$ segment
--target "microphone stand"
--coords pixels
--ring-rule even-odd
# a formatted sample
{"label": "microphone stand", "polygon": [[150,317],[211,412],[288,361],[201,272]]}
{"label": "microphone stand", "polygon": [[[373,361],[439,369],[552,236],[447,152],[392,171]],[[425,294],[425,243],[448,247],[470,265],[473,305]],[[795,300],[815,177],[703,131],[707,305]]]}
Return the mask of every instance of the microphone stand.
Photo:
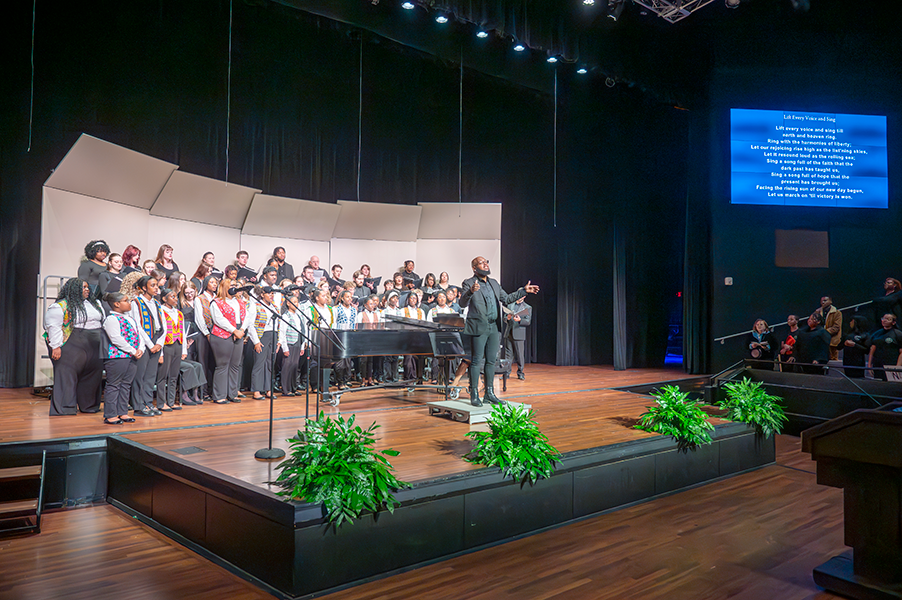
{"label": "microphone stand", "polygon": [[[328,336],[318,323],[322,318],[316,310],[316,304],[311,301],[310,303],[317,316],[317,319],[312,319],[305,314],[304,311],[299,310],[311,327],[311,332],[314,330],[319,331],[324,338],[330,339],[340,350],[344,351],[345,347],[336,334],[331,326],[326,323],[326,329],[332,333],[332,336]],[[316,400],[316,415],[319,416],[319,407],[321,399],[324,403],[326,393],[323,392],[324,386],[328,391],[329,385],[329,381],[325,380],[325,369],[322,362],[321,355],[321,345],[311,342],[317,348],[317,367],[320,371],[319,381],[320,380],[319,389]],[[310,379],[308,366],[308,380],[307,384],[308,400],[308,419],[309,417],[309,389]]]}
{"label": "microphone stand", "polygon": [[269,311],[272,316],[271,321],[274,327],[274,338],[271,351],[270,380],[270,405],[268,447],[255,451],[255,458],[262,460],[271,460],[280,459],[285,456],[285,451],[279,448],[274,448],[272,443],[273,435],[275,384],[274,374],[276,358],[276,348],[278,345],[278,332],[275,327],[276,320],[281,321],[296,331],[304,339],[309,339],[305,334],[296,328],[284,319],[279,314],[273,307],[265,303],[252,291],[248,289],[247,293],[257,301],[258,310],[261,306]]}

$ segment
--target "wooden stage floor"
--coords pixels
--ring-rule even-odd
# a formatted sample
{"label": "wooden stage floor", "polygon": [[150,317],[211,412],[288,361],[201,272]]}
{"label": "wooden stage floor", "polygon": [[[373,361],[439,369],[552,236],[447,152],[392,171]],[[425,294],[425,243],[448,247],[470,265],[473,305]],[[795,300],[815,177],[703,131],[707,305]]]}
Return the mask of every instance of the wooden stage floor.
{"label": "wooden stage floor", "polygon": [[[257,486],[267,487],[266,482],[275,479],[277,461],[258,461],[253,456],[258,449],[267,447],[269,402],[245,398],[241,404],[217,405],[210,403],[115,427],[103,424],[100,414],[48,417],[48,400],[31,395],[29,390],[0,390],[0,408],[6,417],[0,421],[0,443],[116,434]],[[650,400],[646,397],[612,388],[694,378],[674,369],[632,369],[619,372],[608,366],[562,367],[535,364],[528,367],[526,381],[510,379],[504,398],[532,405],[541,428],[562,453],[640,439],[653,435],[631,428]],[[430,480],[478,468],[460,459],[471,448],[465,436],[471,425],[429,416],[425,402],[442,397],[433,391],[377,390],[343,395],[340,407],[321,406],[327,414],[355,415],[360,425],[378,422],[378,447],[398,450],[401,455],[391,460],[400,479],[410,482]],[[288,450],[286,440],[304,426],[305,398],[278,398],[275,403],[273,445]],[[205,451],[184,455],[173,451],[194,446]],[[315,409],[311,400],[311,416]]]}

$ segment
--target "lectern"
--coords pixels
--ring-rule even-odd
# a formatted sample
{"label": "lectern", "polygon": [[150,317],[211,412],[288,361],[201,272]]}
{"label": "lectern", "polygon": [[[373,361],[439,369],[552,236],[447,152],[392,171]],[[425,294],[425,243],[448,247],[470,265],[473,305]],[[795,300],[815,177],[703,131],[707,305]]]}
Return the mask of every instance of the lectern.
{"label": "lectern", "polygon": [[853,550],[835,557],[813,570],[816,584],[832,592],[855,599],[902,599],[902,411],[902,402],[894,402],[876,409],[857,410],[802,432],[802,449],[817,461],[817,480],[819,484],[842,488],[844,496],[844,542]]}

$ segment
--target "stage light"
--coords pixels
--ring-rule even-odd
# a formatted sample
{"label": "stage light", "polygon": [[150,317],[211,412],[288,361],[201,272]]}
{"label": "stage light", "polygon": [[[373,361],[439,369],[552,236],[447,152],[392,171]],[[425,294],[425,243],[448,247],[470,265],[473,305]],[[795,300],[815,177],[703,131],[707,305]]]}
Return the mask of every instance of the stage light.
{"label": "stage light", "polygon": [[558,58],[554,56],[551,56],[546,59],[548,63],[554,63],[558,62]]}
{"label": "stage light", "polygon": [[406,9],[407,10],[411,10],[415,8],[415,6],[413,3],[408,1],[401,4],[402,8]]}
{"label": "stage light", "polygon": [[608,17],[615,21],[619,19],[623,11],[625,3],[624,0],[608,0]]}
{"label": "stage light", "polygon": [[583,0],[583,4],[589,6],[591,6],[595,4],[595,0]]}
{"label": "stage light", "polygon": [[578,75],[579,74],[585,74],[588,72],[586,68],[582,67],[577,70]]}
{"label": "stage light", "polygon": [[512,48],[517,52],[522,52],[526,49],[525,46],[519,43],[518,43]]}
{"label": "stage light", "polygon": [[442,15],[438,15],[435,19],[436,23],[443,24],[447,23],[449,19],[446,16]]}
{"label": "stage light", "polygon": [[485,31],[480,31],[475,35],[479,38],[483,39],[488,37],[488,33]]}

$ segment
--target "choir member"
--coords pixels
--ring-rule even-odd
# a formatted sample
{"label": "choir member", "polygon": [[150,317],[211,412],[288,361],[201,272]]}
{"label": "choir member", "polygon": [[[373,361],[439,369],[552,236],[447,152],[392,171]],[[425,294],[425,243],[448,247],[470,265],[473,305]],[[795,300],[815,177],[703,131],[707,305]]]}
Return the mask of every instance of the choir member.
{"label": "choir member", "polygon": [[197,338],[197,361],[204,367],[204,373],[207,383],[204,387],[202,396],[212,398],[212,386],[215,361],[210,344],[211,331],[213,326],[211,303],[214,302],[221,278],[209,274],[202,282],[202,291],[196,298],[194,304],[194,314],[195,324],[200,334]]}
{"label": "choir member", "polygon": [[[399,307],[400,293],[396,290],[391,290],[386,295],[385,302],[386,306],[380,313],[381,321],[386,321],[388,316],[401,316],[403,309]],[[384,380],[394,382],[398,380],[398,375],[399,359],[397,355],[384,357],[383,362],[384,372],[383,376]]]}
{"label": "choir member", "polygon": [[[360,371],[362,378],[363,387],[375,385],[374,376],[382,371],[383,362],[382,357],[363,356],[360,360]],[[365,326],[370,325],[374,325],[382,321],[377,308],[378,299],[375,295],[371,295],[365,300],[363,310],[358,313],[356,317],[356,323]]]}
{"label": "choir member", "polygon": [[[340,296],[340,302],[335,308],[335,328],[341,330],[355,329],[358,313],[357,308],[350,303],[354,295],[348,290],[344,290]],[[339,389],[345,389],[350,386],[348,383],[352,377],[353,367],[353,361],[349,358],[345,358],[336,363],[334,370]]]}
{"label": "choir member", "polygon": [[450,279],[448,272],[444,271],[440,273],[438,284],[437,286],[446,292],[451,286],[449,279]]}
{"label": "choir member", "polygon": [[255,292],[258,297],[253,329],[248,330],[253,342],[255,351],[251,381],[251,389],[253,393],[253,398],[258,400],[270,397],[272,388],[271,384],[273,373],[272,352],[273,346],[276,342],[279,320],[274,317],[274,313],[278,314],[279,309],[274,300],[275,293],[258,287]]}
{"label": "choir member", "polygon": [[185,330],[188,346],[187,359],[182,360],[180,372],[180,404],[184,406],[201,405],[203,400],[202,395],[203,389],[208,383],[204,366],[198,361],[198,340],[203,337],[196,324],[195,302],[197,297],[197,289],[194,282],[188,281],[179,296],[179,308],[184,316]]}
{"label": "choir member", "polygon": [[286,262],[286,253],[284,247],[279,246],[273,249],[273,257],[277,262],[278,279],[286,279],[293,280],[295,276],[292,265]]}
{"label": "choir member", "polygon": [[191,279],[197,288],[199,292],[203,290],[203,282],[206,277],[212,274],[213,268],[202,261],[197,268]]}
{"label": "choir member", "polygon": [[413,260],[405,260],[404,263],[404,267],[402,275],[405,279],[418,280],[419,276],[414,272],[415,265]]}
{"label": "choir member", "polygon": [[92,290],[96,289],[98,285],[100,275],[107,270],[106,258],[110,253],[110,249],[104,240],[95,240],[90,242],[85,246],[84,251],[85,255],[83,260],[79,266],[77,274],[80,279],[87,281]]}
{"label": "choir member", "polygon": [[135,377],[131,392],[131,399],[135,416],[148,417],[163,414],[153,404],[153,392],[161,354],[166,335],[166,329],[162,314],[162,309],[155,297],[159,292],[157,279],[145,275],[135,282],[134,287],[138,294],[132,304],[131,316],[139,327],[138,331],[146,350],[138,360]]}
{"label": "choir member", "polygon": [[55,302],[49,306],[44,317],[45,339],[48,345],[53,366],[54,384],[51,398],[50,415],[74,415],[77,411],[95,413],[99,411],[103,365],[101,358],[102,335],[101,330],[104,313],[99,303],[93,298],[89,284],[78,277],[70,279],[62,286]]}
{"label": "choir member", "polygon": [[236,261],[235,265],[238,270],[238,277],[246,279],[249,283],[258,284],[258,277],[257,272],[247,266],[249,257],[248,252],[241,249],[236,255]]}
{"label": "choir member", "polygon": [[877,330],[870,335],[869,364],[874,370],[874,377],[884,381],[888,379],[885,367],[902,367],[902,331],[896,328],[897,319],[894,313],[886,313],[881,319],[882,328]]}
{"label": "choir member", "polygon": [[159,249],[155,260],[156,268],[161,271],[163,271],[168,279],[173,273],[179,271],[179,266],[173,261],[173,248],[167,244],[162,244]]}
{"label": "choir member", "polygon": [[156,265],[155,260],[149,259],[142,262],[142,272],[144,275],[151,276],[156,269]]}
{"label": "choir member", "polygon": [[187,359],[187,337],[185,333],[185,322],[183,313],[178,309],[178,295],[175,290],[167,288],[160,293],[163,299],[162,308],[163,321],[166,330],[163,347],[160,357],[156,381],[156,388],[157,408],[163,412],[170,412],[174,410],[181,410],[181,406],[175,404],[177,388],[181,365],[181,361]]}
{"label": "choir member", "polygon": [[236,296],[230,296],[228,292],[232,285],[231,280],[223,279],[218,286],[216,297],[210,305],[213,323],[209,339],[216,365],[213,377],[213,401],[218,404],[225,404],[229,402],[240,402],[239,394],[240,370],[243,347],[243,339],[250,324],[247,318],[247,305]]}
{"label": "choir member", "polygon": [[[422,380],[425,362],[424,358],[420,356],[408,355],[404,357],[404,380],[411,380],[416,379],[417,383],[422,383]],[[408,293],[407,304],[402,311],[401,316],[412,319],[425,320],[425,312],[419,306],[419,296],[414,293]]]}
{"label": "choir member", "polygon": [[298,370],[300,358],[305,353],[306,341],[302,339],[301,333],[305,331],[302,319],[298,313],[298,305],[295,298],[290,298],[286,304],[286,310],[282,317],[278,332],[278,342],[284,357],[282,364],[282,370],[281,379],[283,395],[288,396],[294,396],[297,390]]}
{"label": "choir member", "polygon": [[132,272],[140,272],[141,270],[140,264],[141,254],[140,249],[133,245],[128,245],[122,254],[123,264],[122,274],[126,275]]}
{"label": "choir member", "polygon": [[114,253],[109,255],[107,265],[107,269],[99,275],[98,282],[98,288],[103,295],[109,292],[118,292],[121,286],[122,278],[123,260],[121,255]]}
{"label": "choir member", "polygon": [[104,423],[113,425],[136,421],[128,413],[130,393],[137,367],[137,361],[143,355],[144,346],[138,331],[138,326],[131,316],[131,304],[129,298],[120,292],[110,292],[105,295],[104,300],[111,308],[111,312],[103,322],[103,328],[109,342],[104,361],[104,369],[106,373],[106,384],[104,394]]}

